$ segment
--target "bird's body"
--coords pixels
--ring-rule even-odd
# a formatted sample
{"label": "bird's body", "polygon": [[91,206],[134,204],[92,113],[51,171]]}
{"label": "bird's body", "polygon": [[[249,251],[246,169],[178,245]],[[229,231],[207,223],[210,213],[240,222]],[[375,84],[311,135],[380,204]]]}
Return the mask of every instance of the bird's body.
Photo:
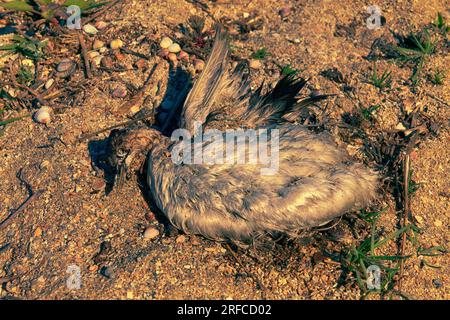
{"label": "bird's body", "polygon": [[[281,233],[294,235],[305,229],[321,225],[353,209],[367,205],[375,196],[378,177],[374,172],[354,161],[343,149],[339,148],[328,133],[317,134],[302,126],[290,122],[303,106],[323,98],[310,98],[299,101],[295,98],[306,82],[287,77],[280,80],[273,90],[264,95],[258,89],[256,93],[250,93],[248,81],[239,69],[230,75],[226,70],[228,48],[224,34],[219,29],[215,44],[205,69],[188,96],[181,115],[181,127],[193,131],[195,120],[207,127],[212,123],[212,114],[227,113],[239,127],[277,131],[278,162],[274,174],[269,175],[261,174],[262,163],[237,163],[237,152],[232,157],[235,161],[214,164],[177,162],[171,155],[181,142],[175,142],[154,129],[147,128],[116,134],[112,140],[113,149],[126,156],[121,162],[128,166],[135,162],[141,164],[144,155],[148,157],[147,180],[151,193],[158,207],[176,227],[187,233],[199,234],[212,239],[247,242],[260,235]],[[275,140],[269,139],[269,149],[273,149]],[[200,142],[205,148],[209,142]]]}

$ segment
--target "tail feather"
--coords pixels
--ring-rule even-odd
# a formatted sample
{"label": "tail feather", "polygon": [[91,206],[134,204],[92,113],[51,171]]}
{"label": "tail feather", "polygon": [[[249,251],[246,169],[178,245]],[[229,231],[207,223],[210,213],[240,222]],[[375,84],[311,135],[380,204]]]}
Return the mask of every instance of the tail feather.
{"label": "tail feather", "polygon": [[311,97],[300,100],[297,97],[308,81],[302,78],[296,78],[291,74],[280,79],[272,90],[263,95],[261,93],[263,84],[256,90],[250,99],[250,104],[246,113],[242,115],[243,119],[254,126],[259,126],[273,123],[288,122],[293,122],[298,119],[298,115],[300,114],[302,109],[309,105],[327,98],[330,95],[320,95],[315,97]]}

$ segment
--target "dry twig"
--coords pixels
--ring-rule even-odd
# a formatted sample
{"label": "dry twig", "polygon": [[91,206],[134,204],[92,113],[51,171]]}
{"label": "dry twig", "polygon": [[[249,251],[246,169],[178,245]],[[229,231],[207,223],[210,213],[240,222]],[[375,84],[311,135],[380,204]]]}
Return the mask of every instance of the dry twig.
{"label": "dry twig", "polygon": [[84,19],[83,24],[86,24],[95,19],[110,9],[114,6],[123,1],[121,0],[116,0],[107,5],[106,5],[95,13]]}
{"label": "dry twig", "polygon": [[[410,157],[409,153],[406,153],[403,160],[403,212],[401,224],[401,227],[405,227],[407,223],[408,217],[410,211],[409,192],[409,184],[410,162]],[[404,261],[402,258],[400,261],[400,267],[398,285],[398,290],[401,291],[402,283],[402,279],[404,268]],[[406,237],[407,235],[405,231],[402,236],[400,247],[400,256],[404,257],[405,253]]]}
{"label": "dry twig", "polygon": [[80,32],[78,32],[78,38],[81,49],[81,52],[83,60],[85,66],[85,70],[86,78],[90,79],[92,76],[92,75],[90,67],[90,63],[87,54],[86,46],[83,34]]}
{"label": "dry twig", "polygon": [[33,192],[32,186],[25,180],[22,173],[23,173],[23,168],[17,173],[17,177],[21,183],[21,184],[25,186],[29,194],[27,198],[23,201],[21,205],[10,214],[2,221],[0,223],[0,230],[5,227],[11,223],[13,217],[17,216],[20,212],[24,211],[31,201],[33,200],[43,193],[43,190],[39,190],[35,192]]}
{"label": "dry twig", "polygon": [[126,102],[118,108],[117,112],[120,114],[124,114],[129,113],[129,112],[133,107],[137,107],[140,105],[142,105],[145,92],[150,85],[151,84],[151,80],[158,66],[158,63],[155,63],[150,72],[146,80],[143,85],[130,100]]}

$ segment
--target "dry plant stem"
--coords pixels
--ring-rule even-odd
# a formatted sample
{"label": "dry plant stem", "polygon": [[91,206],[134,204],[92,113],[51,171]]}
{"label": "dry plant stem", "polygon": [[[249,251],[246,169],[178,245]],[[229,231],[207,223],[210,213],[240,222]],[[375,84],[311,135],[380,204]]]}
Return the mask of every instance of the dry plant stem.
{"label": "dry plant stem", "polygon": [[92,76],[89,61],[87,54],[86,46],[85,42],[84,37],[81,32],[78,32],[78,38],[81,49],[81,53],[83,58],[83,61],[85,66],[85,70],[86,78],[90,79]]}
{"label": "dry plant stem", "polygon": [[148,115],[120,123],[103,129],[99,130],[95,132],[82,135],[79,137],[78,142],[81,142],[85,140],[93,137],[101,133],[105,132],[121,127],[130,125],[142,120],[144,120],[150,117],[152,117],[152,114]]}
{"label": "dry plant stem", "polygon": [[143,104],[141,103],[144,101],[141,101],[145,93],[151,82],[152,77],[156,70],[158,66],[158,63],[155,63],[150,72],[146,80],[143,85],[130,100],[126,102],[118,108],[119,113],[124,114],[128,112],[135,105]]}
{"label": "dry plant stem", "polygon": [[83,21],[83,24],[86,24],[95,19],[110,9],[117,4],[123,1],[121,0],[117,0],[105,6],[94,14],[91,15]]}
{"label": "dry plant stem", "polygon": [[450,104],[446,102],[440,98],[437,97],[432,94],[427,92],[428,93],[425,93],[427,96],[437,101],[442,104],[448,106],[446,107],[450,107]]}
{"label": "dry plant stem", "polygon": [[[409,196],[409,183],[410,161],[410,156],[408,152],[404,157],[403,162],[403,213],[401,227],[405,227],[407,223],[408,216],[410,211]],[[400,269],[399,273],[398,288],[401,292],[402,284],[402,279],[404,268],[404,261],[402,258],[400,261]],[[405,254],[406,236],[406,232],[404,232],[401,241],[400,256],[404,256]]]}
{"label": "dry plant stem", "polygon": [[120,51],[126,54],[134,55],[135,56],[146,60],[150,60],[150,57],[149,57],[145,55],[134,51],[126,48],[120,48]]}
{"label": "dry plant stem", "polygon": [[187,2],[192,4],[204,12],[215,22],[217,22],[217,20],[212,13],[208,10],[207,6],[206,6],[202,3],[197,0],[186,0]]}
{"label": "dry plant stem", "polygon": [[35,97],[38,102],[42,105],[46,105],[47,103],[41,96],[41,95],[34,90],[28,87],[17,82],[17,80],[15,74],[15,69],[13,65],[13,61],[14,63],[13,59],[9,64],[9,68],[12,84],[13,82],[13,85],[21,89],[26,91]]}
{"label": "dry plant stem", "polygon": [[247,276],[251,277],[262,291],[265,296],[265,293],[266,289],[257,276],[252,273],[245,267],[237,256],[236,254],[229,245],[228,243],[225,243],[225,245],[230,253],[231,253],[233,257],[236,261],[241,267],[247,275]]}
{"label": "dry plant stem", "polygon": [[31,185],[27,182],[24,179],[22,175],[22,169],[20,169],[17,176],[23,186],[24,184],[29,194],[27,198],[23,201],[21,205],[9,215],[2,221],[0,223],[0,230],[7,226],[11,223],[13,217],[17,216],[20,212],[24,211],[31,201],[33,200],[43,193],[44,190],[39,190],[35,192],[33,192]]}

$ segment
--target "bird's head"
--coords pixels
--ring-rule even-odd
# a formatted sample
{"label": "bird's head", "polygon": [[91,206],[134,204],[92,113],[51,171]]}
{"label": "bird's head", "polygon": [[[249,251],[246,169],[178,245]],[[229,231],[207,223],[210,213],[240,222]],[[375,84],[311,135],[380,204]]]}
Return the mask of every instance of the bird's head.
{"label": "bird's head", "polygon": [[158,142],[161,135],[159,131],[150,128],[132,129],[113,130],[110,135],[109,139],[108,154],[108,162],[115,170],[115,184],[119,186],[123,183],[124,179],[129,177],[130,173],[142,169],[148,153],[154,144]]}

